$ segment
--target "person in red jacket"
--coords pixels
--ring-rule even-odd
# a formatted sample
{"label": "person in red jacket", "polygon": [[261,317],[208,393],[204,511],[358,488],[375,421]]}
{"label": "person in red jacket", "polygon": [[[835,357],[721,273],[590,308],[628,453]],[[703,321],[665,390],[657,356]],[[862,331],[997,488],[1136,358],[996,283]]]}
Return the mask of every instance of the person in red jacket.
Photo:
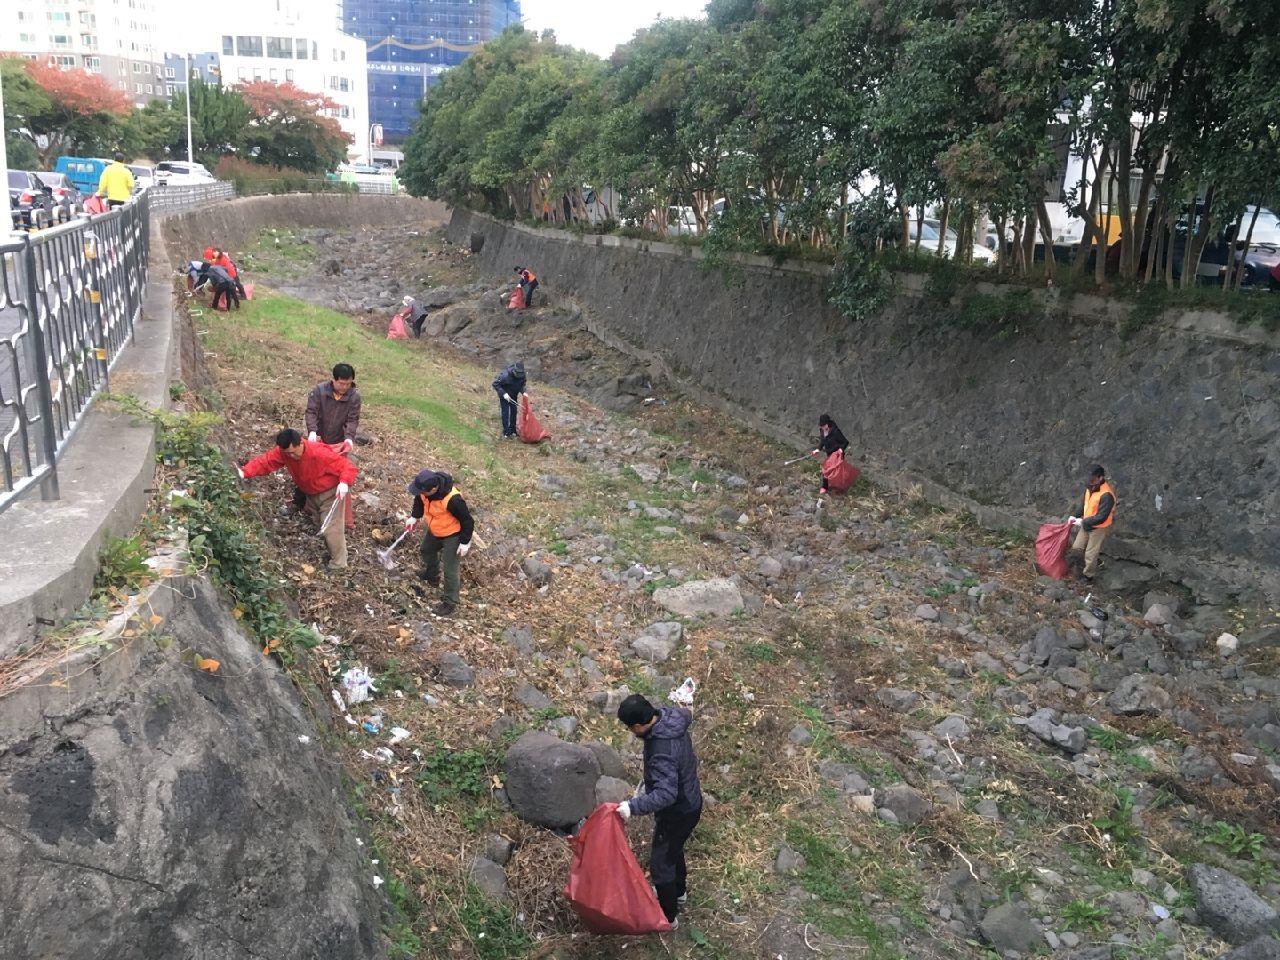
{"label": "person in red jacket", "polygon": [[222,268],[235,284],[239,298],[243,300],[247,299],[243,283],[238,275],[238,269],[226,252],[218,249],[212,249],[213,258],[208,258],[211,264]]}
{"label": "person in red jacket", "polygon": [[242,480],[272,473],[282,468],[287,469],[295,484],[307,496],[307,505],[325,524],[322,530],[330,555],[330,568],[341,569],[348,567],[343,518],[336,511],[330,517],[330,509],[335,501],[346,498],[357,474],[355,465],[325,444],[305,440],[297,430],[284,429],[277,434],[275,447],[236,469]]}

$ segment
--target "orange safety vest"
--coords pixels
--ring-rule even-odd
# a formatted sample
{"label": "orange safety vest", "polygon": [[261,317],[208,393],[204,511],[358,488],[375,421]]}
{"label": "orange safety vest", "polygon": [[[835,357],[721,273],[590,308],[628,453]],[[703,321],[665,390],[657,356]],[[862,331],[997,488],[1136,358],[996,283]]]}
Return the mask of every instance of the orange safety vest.
{"label": "orange safety vest", "polygon": [[1105,520],[1097,524],[1093,529],[1101,529],[1109,527],[1114,521],[1118,501],[1108,483],[1104,481],[1095,493],[1090,491],[1086,488],[1084,495],[1084,501],[1083,518],[1088,518],[1097,513],[1100,500],[1104,494],[1109,493],[1113,496],[1113,507]]}
{"label": "orange safety vest", "polygon": [[424,510],[424,518],[427,523],[428,529],[433,536],[443,539],[460,532],[462,528],[458,519],[448,511],[447,506],[451,499],[460,494],[455,488],[444,498],[432,500],[425,495],[420,495]]}
{"label": "orange safety vest", "polygon": [[526,283],[531,283],[537,280],[536,276],[531,270],[526,269],[521,272],[521,280]]}

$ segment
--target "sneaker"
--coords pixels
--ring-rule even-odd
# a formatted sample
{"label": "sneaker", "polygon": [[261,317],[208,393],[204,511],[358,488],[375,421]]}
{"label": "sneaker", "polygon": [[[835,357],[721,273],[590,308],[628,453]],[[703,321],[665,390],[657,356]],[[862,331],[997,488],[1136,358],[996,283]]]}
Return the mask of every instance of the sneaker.
{"label": "sneaker", "polygon": [[686,894],[680,895],[677,899],[677,903],[681,905],[686,904],[688,897],[687,892]]}
{"label": "sneaker", "polygon": [[670,931],[672,932],[676,931],[679,927],[679,919],[678,917],[670,921]]}
{"label": "sneaker", "polygon": [[435,607],[433,611],[434,615],[441,618],[451,618],[457,608],[454,603],[447,601],[443,601]]}

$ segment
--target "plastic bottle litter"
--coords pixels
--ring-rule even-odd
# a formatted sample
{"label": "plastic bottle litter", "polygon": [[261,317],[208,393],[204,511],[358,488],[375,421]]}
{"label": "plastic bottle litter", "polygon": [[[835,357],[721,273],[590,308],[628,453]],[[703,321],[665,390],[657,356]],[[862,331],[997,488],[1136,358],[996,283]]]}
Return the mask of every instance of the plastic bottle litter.
{"label": "plastic bottle litter", "polygon": [[342,677],[341,686],[349,705],[355,705],[369,700],[377,691],[375,679],[361,666],[356,666],[347,670]]}
{"label": "plastic bottle litter", "polygon": [[347,711],[347,707],[340,692],[335,688],[331,693],[332,698],[339,712],[345,714]]}
{"label": "plastic bottle litter", "polygon": [[375,714],[361,723],[361,728],[366,732],[372,735],[376,735],[380,732],[383,722],[382,714]]}

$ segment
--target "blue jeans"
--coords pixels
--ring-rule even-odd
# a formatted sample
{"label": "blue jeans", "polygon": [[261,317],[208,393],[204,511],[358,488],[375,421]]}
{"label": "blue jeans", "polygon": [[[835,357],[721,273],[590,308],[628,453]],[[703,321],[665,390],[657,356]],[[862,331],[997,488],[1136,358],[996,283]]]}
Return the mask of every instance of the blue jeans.
{"label": "blue jeans", "polygon": [[517,408],[514,403],[508,403],[503,397],[503,391],[495,388],[499,401],[503,436],[511,436],[516,434]]}

